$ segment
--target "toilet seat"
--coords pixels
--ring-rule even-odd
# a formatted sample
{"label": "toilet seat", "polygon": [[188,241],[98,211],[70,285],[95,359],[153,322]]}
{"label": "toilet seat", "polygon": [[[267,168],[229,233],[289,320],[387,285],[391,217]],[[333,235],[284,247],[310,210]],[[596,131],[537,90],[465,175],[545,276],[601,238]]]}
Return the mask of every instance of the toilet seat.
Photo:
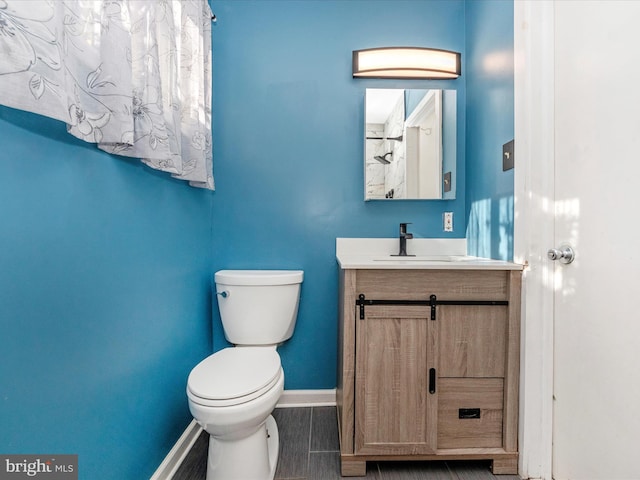
{"label": "toilet seat", "polygon": [[201,361],[189,374],[187,392],[193,401],[199,404],[207,406],[228,406],[241,404],[259,397],[269,390],[276,384],[283,373],[279,356],[275,348],[255,347],[230,347],[217,352]]}

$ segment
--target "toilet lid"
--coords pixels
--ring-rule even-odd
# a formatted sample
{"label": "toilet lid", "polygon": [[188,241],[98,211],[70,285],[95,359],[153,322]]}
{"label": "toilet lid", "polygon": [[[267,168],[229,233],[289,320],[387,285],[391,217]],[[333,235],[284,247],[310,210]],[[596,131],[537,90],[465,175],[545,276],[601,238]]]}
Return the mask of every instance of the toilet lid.
{"label": "toilet lid", "polygon": [[274,348],[254,347],[231,347],[222,350],[208,357],[199,363],[191,372],[188,379],[188,389],[196,396],[204,399],[217,400],[229,399],[247,396],[263,388],[273,382],[280,372],[281,366],[280,357]]}

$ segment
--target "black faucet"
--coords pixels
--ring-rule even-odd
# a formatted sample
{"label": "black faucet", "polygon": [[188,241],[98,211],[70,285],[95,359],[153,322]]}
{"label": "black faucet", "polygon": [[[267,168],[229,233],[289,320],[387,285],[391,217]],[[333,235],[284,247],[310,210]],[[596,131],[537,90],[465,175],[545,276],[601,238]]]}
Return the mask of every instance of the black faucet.
{"label": "black faucet", "polygon": [[411,223],[400,223],[399,238],[399,253],[392,256],[416,256],[414,255],[408,255],[406,249],[406,240],[414,238],[412,233],[407,233],[407,225]]}

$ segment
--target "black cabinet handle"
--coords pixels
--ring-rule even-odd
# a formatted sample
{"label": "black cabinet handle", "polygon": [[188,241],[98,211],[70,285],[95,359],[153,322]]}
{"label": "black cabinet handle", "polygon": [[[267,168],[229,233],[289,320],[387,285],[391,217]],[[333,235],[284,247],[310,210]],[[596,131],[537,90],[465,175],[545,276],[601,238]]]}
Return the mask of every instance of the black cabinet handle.
{"label": "black cabinet handle", "polygon": [[479,408],[460,408],[459,411],[459,419],[477,419],[481,418],[481,409]]}
{"label": "black cabinet handle", "polygon": [[429,393],[431,394],[435,394],[436,392],[436,372],[435,368],[431,368],[429,371]]}

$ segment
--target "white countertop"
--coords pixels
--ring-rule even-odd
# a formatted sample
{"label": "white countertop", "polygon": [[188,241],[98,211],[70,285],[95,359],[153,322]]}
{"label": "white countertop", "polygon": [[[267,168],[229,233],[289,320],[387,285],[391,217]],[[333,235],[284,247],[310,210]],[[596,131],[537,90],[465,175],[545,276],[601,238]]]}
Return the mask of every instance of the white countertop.
{"label": "white countertop", "polygon": [[491,270],[521,270],[523,266],[515,263],[466,255],[466,239],[413,239],[407,240],[407,253],[414,256],[400,257],[396,256],[399,248],[399,238],[336,238],[336,255],[339,266],[343,269],[435,269],[476,270],[480,269]]}

